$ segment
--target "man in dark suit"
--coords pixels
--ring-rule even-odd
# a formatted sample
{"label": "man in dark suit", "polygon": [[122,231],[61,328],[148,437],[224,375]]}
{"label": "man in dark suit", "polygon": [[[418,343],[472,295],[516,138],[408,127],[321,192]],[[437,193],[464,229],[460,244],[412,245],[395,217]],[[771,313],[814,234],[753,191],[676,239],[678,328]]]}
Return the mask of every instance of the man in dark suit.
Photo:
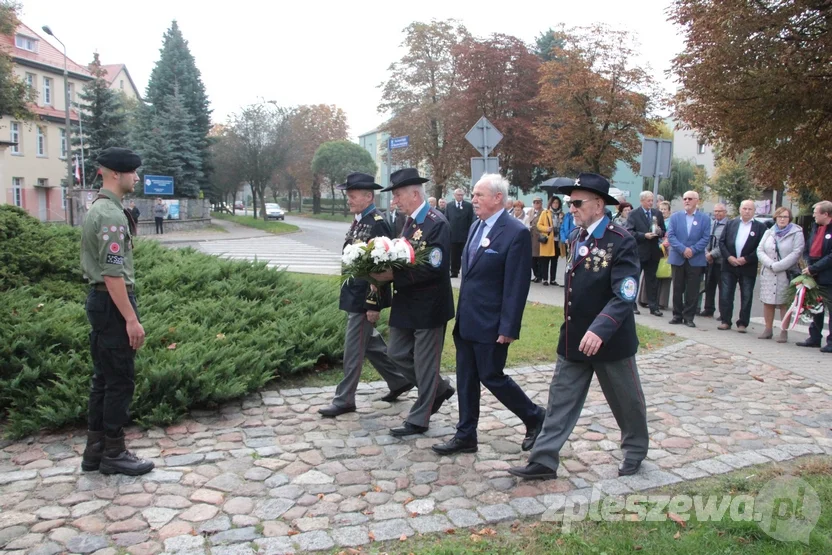
{"label": "man in dark suit", "polygon": [[386,218],[392,234],[391,238],[394,237],[400,237],[407,216],[400,211],[396,206],[395,201],[391,199],[387,213]]}
{"label": "man in dark suit", "polygon": [[508,194],[508,181],[498,174],[484,174],[473,190],[473,205],[477,218],[469,234],[462,261],[462,273],[456,319],[453,335],[456,352],[459,419],[455,436],[446,443],[434,445],[432,449],[440,455],[477,452],[477,427],[480,405],[480,384],[484,385],[504,405],[526,424],[526,435],[522,444],[522,450],[530,450],[542,426],[545,414],[543,409],[534,404],[513,380],[503,373],[509,345],[519,337],[522,317],[530,285],[528,277],[531,269],[531,236],[524,224],[512,216],[502,207]]}
{"label": "man in dark suit", "polygon": [[461,188],[457,188],[454,192],[454,201],[446,206],[445,215],[450,225],[451,247],[451,277],[457,277],[459,273],[461,262],[462,252],[468,237],[468,232],[474,220],[474,214],[473,207],[471,203],[463,199],[464,192]]}
{"label": "man in dark suit", "polygon": [[719,304],[721,325],[717,326],[719,330],[730,330],[732,323],[735,293],[738,282],[740,287],[741,303],[737,327],[738,332],[745,333],[750,321],[753,296],[758,267],[757,248],[767,228],[764,224],[753,219],[755,211],[755,204],[753,200],[744,200],[740,206],[740,217],[728,222],[720,239],[720,251],[722,255],[723,264],[720,288],[720,299]]}
{"label": "man in dark suit", "polygon": [[455,392],[448,381],[440,376],[440,364],[447,322],[454,316],[453,298],[449,268],[450,235],[448,223],[442,214],[428,205],[423,185],[428,180],[419,176],[415,168],[404,168],[391,174],[391,185],[385,190],[392,190],[397,207],[408,216],[401,236],[410,241],[416,250],[428,251],[428,262],[412,268],[371,274],[378,282],[393,282],[393,296],[389,323],[388,356],[399,366],[406,379],[418,387],[418,397],[402,427],[392,428],[390,434],[397,437],[423,433],[428,430],[430,418]]}
{"label": "man in dark suit", "polygon": [[558,358],[551,384],[543,429],[536,441],[527,466],[510,468],[508,473],[526,479],[556,478],[560,451],[578,422],[594,373],[621,431],[621,448],[625,457],[618,470],[619,475],[636,474],[647,453],[649,443],[645,403],[635,357],[638,347],[633,307],[638,291],[639,257],[635,240],[623,227],[613,224],[605,214],[605,204],[617,205],[619,201],[609,196],[609,181],[600,175],[581,173],[574,186],[560,187],[561,192],[569,195],[576,228],[570,236],[571,249],[566,268],[564,319],[557,348]]}
{"label": "man in dark suit", "polygon": [[[638,247],[639,256],[650,313],[655,316],[663,316],[659,309],[658,296],[658,281],[656,274],[662,256],[662,252],[660,244],[666,230],[663,217],[660,211],[653,209],[654,196],[651,191],[643,191],[640,195],[641,207],[630,212],[627,222],[627,229],[635,237]],[[635,313],[639,313],[636,305]]]}
{"label": "man in dark suit", "polygon": [[[813,206],[813,215],[815,222],[804,250],[804,258],[808,266],[803,270],[803,274],[812,276],[820,287],[824,288],[828,295],[832,295],[832,201],[821,201]],[[824,311],[814,315],[809,328],[809,337],[806,341],[797,343],[798,346],[807,347],[820,347],[822,343],[822,333],[824,322]],[[826,345],[821,348],[822,353],[832,353],[832,303],[825,305],[825,312],[829,319]]]}
{"label": "man in dark suit", "polygon": [[710,239],[710,218],[704,212],[697,210],[699,195],[694,191],[688,191],[683,194],[684,210],[672,214],[667,225],[667,238],[671,248],[668,261],[672,268],[673,306],[673,315],[670,324],[684,324],[690,327],[695,327],[694,318],[696,314],[701,280],[704,271],[707,266],[706,250]]}
{"label": "man in dark suit", "polygon": [[[389,358],[384,340],[375,327],[380,315],[381,310],[390,306],[390,286],[372,290],[367,280],[353,278],[340,287],[339,308],[347,313],[343,364],[344,378],[338,385],[331,405],[318,409],[319,414],[327,418],[356,411],[355,396],[365,357],[386,381],[391,391],[380,400],[390,402],[397,400],[400,395],[412,389],[414,385],[405,378]],[[341,249],[357,242],[367,242],[376,237],[391,237],[390,227],[374,205],[374,190],[383,188],[374,182],[373,176],[355,171],[348,176],[346,183],[338,185],[337,189],[346,191],[348,206],[354,218]]]}

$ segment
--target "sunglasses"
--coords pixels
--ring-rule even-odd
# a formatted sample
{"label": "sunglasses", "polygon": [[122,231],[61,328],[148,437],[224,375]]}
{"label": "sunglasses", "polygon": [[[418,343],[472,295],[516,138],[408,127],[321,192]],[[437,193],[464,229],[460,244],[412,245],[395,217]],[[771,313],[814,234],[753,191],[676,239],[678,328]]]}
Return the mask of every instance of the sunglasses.
{"label": "sunglasses", "polygon": [[694,197],[683,197],[683,200],[685,201],[689,201],[698,200]]}
{"label": "sunglasses", "polygon": [[577,208],[581,208],[584,203],[588,201],[593,199],[586,199],[584,200],[573,200],[568,203],[576,207]]}

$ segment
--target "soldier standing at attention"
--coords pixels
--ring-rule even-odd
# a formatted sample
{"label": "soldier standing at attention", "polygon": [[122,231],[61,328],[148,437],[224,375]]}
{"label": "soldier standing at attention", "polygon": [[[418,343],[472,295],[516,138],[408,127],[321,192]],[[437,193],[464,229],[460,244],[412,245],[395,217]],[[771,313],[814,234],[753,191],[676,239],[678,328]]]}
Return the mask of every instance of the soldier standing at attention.
{"label": "soldier standing at attention", "polygon": [[525,479],[556,479],[560,451],[573,430],[580,416],[594,373],[621,432],[621,449],[625,457],[618,469],[619,476],[636,474],[647,453],[649,443],[645,403],[635,358],[638,347],[633,308],[637,294],[640,265],[636,241],[624,227],[611,223],[605,212],[605,204],[619,204],[609,193],[609,181],[598,174],[581,173],[574,186],[560,187],[561,191],[571,197],[571,212],[577,227],[570,236],[570,249],[566,267],[564,321],[560,331],[557,364],[551,382],[545,420],[526,467],[509,467],[509,474]]}
{"label": "soldier standing at attention", "polygon": [[[317,411],[326,418],[356,411],[355,396],[365,356],[389,385],[390,392],[380,399],[390,403],[414,387],[401,373],[387,355],[387,346],[375,326],[382,309],[390,306],[390,285],[373,290],[367,280],[353,278],[341,286],[339,308],[347,312],[347,321],[344,351],[344,378],[338,386],[332,404]],[[366,242],[375,237],[391,237],[390,227],[374,204],[374,190],[383,188],[374,182],[374,178],[367,174],[356,172],[349,174],[346,183],[336,186],[341,190],[346,190],[348,206],[354,218],[343,247],[358,242]]]}
{"label": "soldier standing at attention", "polygon": [[145,334],[139,318],[134,290],[133,246],[132,241],[136,227],[130,211],[123,209],[122,198],[127,193],[132,193],[138,178],[136,170],[141,164],[140,157],[128,149],[113,147],[104,150],[98,158],[103,180],[102,187],[84,220],[81,249],[81,267],[91,286],[86,302],[86,312],[91,325],[90,342],[94,368],[88,410],[88,436],[82,462],[83,471],[99,470],[103,474],[141,475],[152,471],[154,463],[138,458],[126,449],[123,428],[130,421],[129,408],[134,391],[134,362],[136,351],[144,344]]}

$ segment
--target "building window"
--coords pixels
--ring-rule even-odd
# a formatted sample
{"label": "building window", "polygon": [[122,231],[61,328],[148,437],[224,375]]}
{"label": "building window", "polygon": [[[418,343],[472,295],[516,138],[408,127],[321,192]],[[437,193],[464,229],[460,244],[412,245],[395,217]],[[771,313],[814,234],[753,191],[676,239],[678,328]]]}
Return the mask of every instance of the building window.
{"label": "building window", "polygon": [[70,105],[75,102],[75,90],[74,83],[69,82],[67,86],[69,94],[70,101]]}
{"label": "building window", "polygon": [[37,146],[36,151],[37,155],[42,157],[46,156],[46,137],[45,132],[43,127],[37,125]]}
{"label": "building window", "polygon": [[15,43],[17,47],[32,52],[37,52],[38,40],[33,38],[18,34],[15,38]]}
{"label": "building window", "polygon": [[61,143],[61,151],[60,158],[65,159],[67,155],[67,142],[66,129],[60,129]]}
{"label": "building window", "polygon": [[24,206],[22,201],[23,197],[22,193],[23,185],[23,178],[17,177],[12,177],[12,188],[13,202],[14,206],[20,207]]}
{"label": "building window", "polygon": [[124,81],[122,80],[120,80],[120,89],[123,90],[124,88]]}
{"label": "building window", "polygon": [[705,154],[705,151],[706,143],[702,141],[699,141],[697,145],[697,153],[701,155],[701,154]]}
{"label": "building window", "polygon": [[20,123],[12,122],[10,127],[11,131],[10,138],[11,142],[17,144],[11,145],[11,154],[22,154],[21,142]]}
{"label": "building window", "polygon": [[31,73],[26,73],[25,76],[25,82],[28,87],[33,90],[37,89],[36,88],[36,78],[35,74]]}
{"label": "building window", "polygon": [[52,82],[51,78],[45,77],[43,79],[43,90],[44,104],[48,105],[52,105]]}
{"label": "building window", "polygon": [[66,200],[67,193],[66,180],[62,180],[61,183],[62,183],[61,190],[61,208],[65,210],[66,208],[66,204],[67,198]]}

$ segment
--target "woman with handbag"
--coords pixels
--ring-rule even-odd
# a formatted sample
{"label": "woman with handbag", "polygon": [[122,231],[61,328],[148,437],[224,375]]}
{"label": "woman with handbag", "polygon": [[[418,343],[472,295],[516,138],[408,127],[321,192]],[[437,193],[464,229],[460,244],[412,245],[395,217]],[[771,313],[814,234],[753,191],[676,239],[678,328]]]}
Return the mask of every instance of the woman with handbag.
{"label": "woman with handbag", "polygon": [[[759,339],[769,339],[773,337],[773,324],[775,308],[779,306],[781,320],[784,316],[787,308],[785,304],[787,289],[792,279],[801,273],[798,264],[803,252],[805,243],[802,227],[791,223],[792,215],[788,208],[780,207],[774,214],[775,224],[765,232],[758,246],[757,253],[761,267],[760,274],[760,298],[764,305],[764,314],[765,328]],[[783,343],[787,342],[787,331],[782,329],[776,342]]]}
{"label": "woman with handbag", "polygon": [[543,285],[548,286],[549,284],[558,285],[556,280],[557,274],[557,261],[559,253],[558,241],[563,215],[560,197],[554,196],[550,199],[548,209],[543,211],[538,221],[537,228],[539,233],[540,251],[540,271],[539,275],[542,279]]}

